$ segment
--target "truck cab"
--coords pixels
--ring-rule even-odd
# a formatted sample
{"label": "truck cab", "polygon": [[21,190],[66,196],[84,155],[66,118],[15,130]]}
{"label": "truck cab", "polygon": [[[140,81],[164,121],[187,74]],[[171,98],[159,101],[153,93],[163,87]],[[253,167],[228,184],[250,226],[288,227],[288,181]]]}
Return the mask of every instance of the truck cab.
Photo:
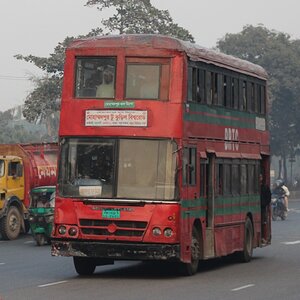
{"label": "truck cab", "polygon": [[14,156],[0,156],[0,180],[1,200],[5,199],[11,195],[14,195],[21,200],[25,199],[24,198],[24,183],[23,164],[22,159],[18,157]]}
{"label": "truck cab", "polygon": [[23,199],[24,201],[24,180],[23,163],[22,158],[15,156],[0,156],[0,214],[6,215],[0,222],[1,231],[4,238],[13,239],[18,235],[22,227],[24,227],[21,216],[24,210]]}

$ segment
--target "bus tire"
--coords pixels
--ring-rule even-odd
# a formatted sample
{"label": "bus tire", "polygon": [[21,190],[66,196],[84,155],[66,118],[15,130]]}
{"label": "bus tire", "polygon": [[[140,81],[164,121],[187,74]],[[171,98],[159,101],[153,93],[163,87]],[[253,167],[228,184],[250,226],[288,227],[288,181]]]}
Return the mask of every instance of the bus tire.
{"label": "bus tire", "polygon": [[3,240],[12,240],[16,239],[19,235],[21,231],[22,224],[21,215],[17,207],[13,206],[10,206],[8,210],[7,215],[2,218],[0,224],[0,232]]}
{"label": "bus tire", "polygon": [[250,262],[251,258],[252,260],[253,252],[253,226],[251,221],[249,217],[248,216],[245,222],[244,233],[243,251],[239,252],[239,257],[241,262]]}
{"label": "bus tire", "polygon": [[198,230],[197,231],[196,227],[193,227],[192,233],[191,250],[191,262],[189,263],[181,263],[181,270],[183,275],[186,276],[191,276],[197,273],[199,264],[200,252],[201,254],[200,247],[200,238]]}
{"label": "bus tire", "polygon": [[80,275],[86,276],[87,275],[91,275],[94,273],[96,266],[92,258],[80,257],[73,257],[73,261],[76,272]]}

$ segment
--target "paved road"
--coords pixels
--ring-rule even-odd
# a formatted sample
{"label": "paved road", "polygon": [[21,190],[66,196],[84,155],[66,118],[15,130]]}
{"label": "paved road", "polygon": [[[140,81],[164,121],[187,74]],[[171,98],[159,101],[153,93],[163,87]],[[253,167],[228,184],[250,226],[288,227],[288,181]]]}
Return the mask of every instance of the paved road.
{"label": "paved road", "polygon": [[80,277],[74,272],[72,258],[50,257],[50,246],[37,247],[29,235],[23,237],[15,241],[0,241],[0,300],[37,299],[73,299],[94,299],[117,300],[121,299],[140,300],[159,300],[220,299],[224,300],[241,299],[300,299],[300,201],[290,201],[290,212],[287,220],[273,222],[273,241],[270,247],[255,250],[252,262],[248,264],[235,263],[231,257],[223,259],[217,259],[203,263],[198,273],[192,277],[178,277],[169,269],[149,264],[137,262],[118,262],[112,266],[97,267],[95,274],[89,277]]}

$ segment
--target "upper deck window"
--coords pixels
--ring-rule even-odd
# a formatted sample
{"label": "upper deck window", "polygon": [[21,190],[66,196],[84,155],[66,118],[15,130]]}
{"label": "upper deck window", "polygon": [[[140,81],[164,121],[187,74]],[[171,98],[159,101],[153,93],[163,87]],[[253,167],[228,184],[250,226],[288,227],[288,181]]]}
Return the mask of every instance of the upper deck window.
{"label": "upper deck window", "polygon": [[143,99],[164,100],[168,100],[169,80],[169,60],[162,59],[136,58],[126,58],[126,81],[125,98],[136,99]]}
{"label": "upper deck window", "polygon": [[229,109],[239,110],[245,112],[259,114],[263,116],[266,114],[266,81],[256,77],[233,71],[223,68],[200,62],[192,62],[190,61],[188,66],[187,91],[187,101],[203,104],[220,106]]}
{"label": "upper deck window", "polygon": [[84,58],[77,58],[76,63],[76,72],[75,95],[76,98],[108,98],[113,99],[115,96],[115,89],[116,67],[116,59],[109,57],[99,57],[95,58],[89,57]]}

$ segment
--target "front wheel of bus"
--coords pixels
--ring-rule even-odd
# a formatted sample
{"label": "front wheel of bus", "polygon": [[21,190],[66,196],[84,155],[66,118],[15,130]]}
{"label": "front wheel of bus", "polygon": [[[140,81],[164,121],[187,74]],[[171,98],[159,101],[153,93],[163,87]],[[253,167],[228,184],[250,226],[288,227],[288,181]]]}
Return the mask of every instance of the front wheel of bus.
{"label": "front wheel of bus", "polygon": [[73,257],[74,266],[76,271],[79,275],[91,275],[94,273],[96,266],[92,258],[82,257]]}
{"label": "front wheel of bus", "polygon": [[194,226],[192,232],[191,251],[191,262],[189,263],[182,263],[182,269],[183,275],[187,276],[191,276],[197,273],[198,269],[200,254],[200,239],[198,231]]}
{"label": "front wheel of bus", "polygon": [[247,218],[245,224],[244,232],[245,230],[244,237],[244,243],[243,250],[238,254],[240,254],[240,258],[242,262],[248,262],[252,259],[253,251],[253,226],[251,221],[250,218]]}

